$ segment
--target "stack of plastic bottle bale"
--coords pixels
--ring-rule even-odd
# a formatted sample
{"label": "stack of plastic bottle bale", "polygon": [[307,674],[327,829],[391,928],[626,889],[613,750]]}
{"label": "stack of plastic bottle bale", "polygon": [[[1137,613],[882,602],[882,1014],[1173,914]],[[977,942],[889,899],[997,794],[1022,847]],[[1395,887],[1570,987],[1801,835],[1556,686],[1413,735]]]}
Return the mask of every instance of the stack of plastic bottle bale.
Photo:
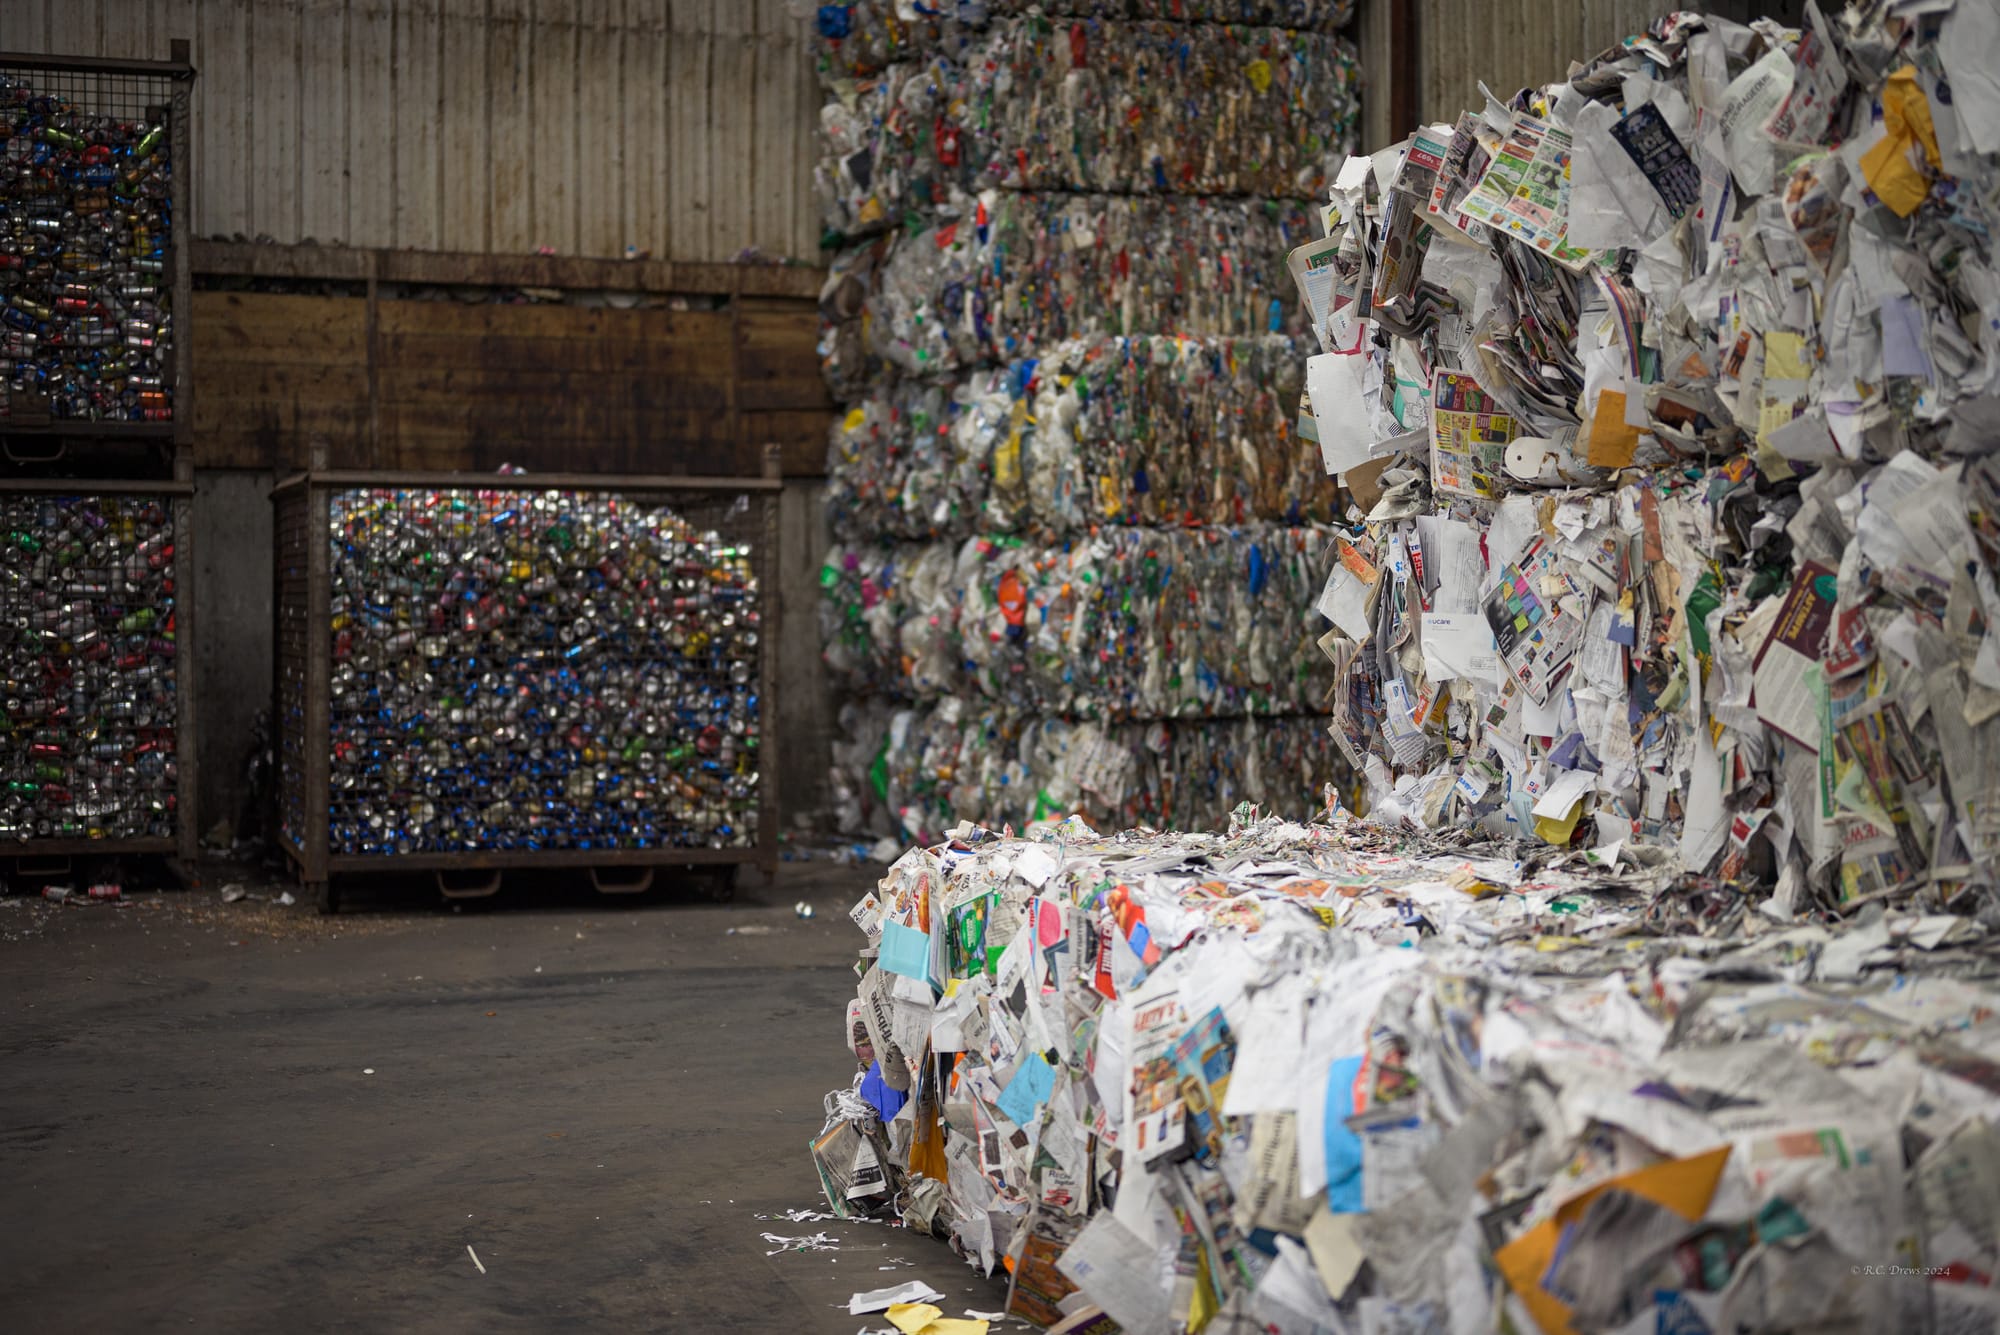
{"label": "stack of plastic bottle bale", "polygon": [[1353,142],[1359,81],[1345,3],[1204,7],[1110,4],[960,6],[901,19],[891,6],[826,6],[814,13],[825,101],[819,191],[834,260],[823,298],[823,367],[842,409],[828,451],[832,546],[822,571],[825,659],[844,698],[832,780],[842,829],[905,840],[936,834],[962,813],[1015,824],[1079,809],[1106,823],[1166,826],[1216,820],[1246,797],[1301,811],[1315,806],[1339,759],[1322,720],[1332,676],[1313,642],[1328,626],[1309,611],[1335,491],[1295,434],[1304,331],[1283,257],[1320,231],[1315,206]]}

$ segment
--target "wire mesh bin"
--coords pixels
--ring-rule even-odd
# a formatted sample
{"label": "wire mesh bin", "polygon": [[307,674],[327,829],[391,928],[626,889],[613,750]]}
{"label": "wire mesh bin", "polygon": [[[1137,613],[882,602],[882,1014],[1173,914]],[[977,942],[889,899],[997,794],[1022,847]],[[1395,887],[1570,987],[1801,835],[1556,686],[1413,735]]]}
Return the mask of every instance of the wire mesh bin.
{"label": "wire mesh bin", "polygon": [[178,42],[174,61],[109,61],[0,53],[0,444],[17,463],[51,461],[82,440],[151,439],[184,446],[191,438],[189,358],[182,355],[175,328],[191,307],[185,195],[193,70]]}
{"label": "wire mesh bin", "polygon": [[324,888],[332,874],[368,869],[459,870],[521,866],[652,866],[697,863],[777,864],[771,687],[776,617],[777,479],[624,478],[570,475],[434,475],[322,472],[291,478],[274,490],[279,837],[302,882]]}
{"label": "wire mesh bin", "polygon": [[194,780],[190,517],[192,485],[168,482],[123,483],[52,481],[0,482],[0,767],[0,855],[111,853],[195,854]]}

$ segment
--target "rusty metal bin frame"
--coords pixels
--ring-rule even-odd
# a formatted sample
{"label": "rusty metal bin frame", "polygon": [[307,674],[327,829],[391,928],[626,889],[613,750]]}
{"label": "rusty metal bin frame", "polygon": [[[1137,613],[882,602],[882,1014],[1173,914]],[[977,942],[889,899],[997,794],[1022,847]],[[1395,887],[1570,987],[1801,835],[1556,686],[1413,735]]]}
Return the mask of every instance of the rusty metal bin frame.
{"label": "rusty metal bin frame", "polygon": [[[274,487],[274,734],[280,815],[275,837],[303,886],[323,889],[334,874],[361,871],[466,871],[517,868],[647,868],[687,865],[756,865],[769,877],[778,863],[778,792],[775,685],[779,609],[778,498],[782,485],[768,455],[763,478],[599,475],[568,473],[481,474],[320,471],[293,475]],[[669,503],[678,498],[748,493],[761,505],[761,536],[753,562],[759,582],[759,689],[758,833],[755,845],[722,849],[679,847],[536,850],[471,849],[393,854],[334,854],[330,845],[332,594],[328,533],[333,492],[360,488],[455,491],[562,490],[606,492]],[[282,811],[296,804],[303,837],[295,840],[285,831]]]}
{"label": "rusty metal bin frame", "polygon": [[[116,59],[0,51],[0,73],[47,74],[63,85],[55,90],[89,107],[92,98],[118,100],[157,90],[168,110],[167,135],[171,167],[170,200],[171,224],[166,243],[166,281],[171,294],[174,340],[168,352],[168,372],[173,388],[173,420],[165,423],[77,421],[50,417],[0,417],[0,456],[17,465],[49,466],[66,457],[72,442],[159,442],[181,452],[192,446],[193,430],[191,214],[192,148],[191,98],[196,74],[187,39],[174,39],[169,60]],[[53,445],[52,452],[16,456],[13,444],[35,440]]]}
{"label": "rusty metal bin frame", "polygon": [[0,479],[0,493],[69,496],[132,495],[160,497],[171,502],[174,534],[175,690],[174,748],[176,765],[174,835],[170,837],[0,839],[0,857],[153,854],[175,856],[191,864],[197,853],[195,794],[197,788],[194,575],[195,570],[192,513],[194,487],[191,481],[109,481],[66,479]]}

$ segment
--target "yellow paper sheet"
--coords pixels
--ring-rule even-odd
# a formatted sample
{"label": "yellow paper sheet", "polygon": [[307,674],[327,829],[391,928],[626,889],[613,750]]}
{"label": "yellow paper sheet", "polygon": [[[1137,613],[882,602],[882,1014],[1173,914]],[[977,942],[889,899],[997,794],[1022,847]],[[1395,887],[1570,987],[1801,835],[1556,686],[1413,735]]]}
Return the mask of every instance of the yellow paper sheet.
{"label": "yellow paper sheet", "polygon": [[946,1318],[941,1315],[943,1310],[928,1303],[893,1304],[884,1315],[905,1335],[986,1335],[990,1323],[983,1319]]}
{"label": "yellow paper sheet", "polygon": [[917,1335],[927,1327],[938,1321],[942,1314],[942,1308],[924,1303],[906,1303],[889,1306],[886,1313],[887,1319],[905,1335]]}
{"label": "yellow paper sheet", "polygon": [[1904,218],[1913,213],[1929,195],[1929,179],[1911,162],[1910,149],[1920,143],[1926,160],[1934,170],[1942,166],[1929,104],[1918,84],[1914,66],[1907,65],[1889,75],[1880,95],[1884,116],[1885,137],[1863,155],[1860,165],[1871,189],[1882,203]]}
{"label": "yellow paper sheet", "polygon": [[1592,418],[1587,443],[1586,461],[1593,467],[1622,468],[1631,464],[1639,439],[1638,429],[1625,423],[1626,393],[1617,390],[1605,389],[1600,392]]}
{"label": "yellow paper sheet", "polygon": [[1806,343],[1803,335],[1787,331],[1771,330],[1764,334],[1765,363],[1764,372],[1766,379],[1804,380],[1809,378],[1812,372],[1806,360]]}
{"label": "yellow paper sheet", "polygon": [[1575,1335],[1570,1308],[1543,1289],[1540,1282],[1553,1257],[1562,1229],[1581,1218],[1592,1199],[1614,1187],[1630,1192],[1675,1212],[1691,1223],[1704,1217],[1730,1153],[1728,1145],[1696,1156],[1660,1163],[1602,1182],[1562,1204],[1551,1217],[1496,1251],[1493,1257],[1509,1283],[1545,1335]]}
{"label": "yellow paper sheet", "polygon": [[1197,1253],[1197,1270],[1194,1287],[1186,1322],[1186,1329],[1193,1335],[1198,1335],[1217,1314],[1220,1304],[1211,1287],[1211,1280],[1205,1251]]}
{"label": "yellow paper sheet", "polygon": [[1537,834],[1546,842],[1559,847],[1566,845],[1574,833],[1582,811],[1581,799],[1571,807],[1566,815],[1560,819],[1534,815],[1533,820]]}

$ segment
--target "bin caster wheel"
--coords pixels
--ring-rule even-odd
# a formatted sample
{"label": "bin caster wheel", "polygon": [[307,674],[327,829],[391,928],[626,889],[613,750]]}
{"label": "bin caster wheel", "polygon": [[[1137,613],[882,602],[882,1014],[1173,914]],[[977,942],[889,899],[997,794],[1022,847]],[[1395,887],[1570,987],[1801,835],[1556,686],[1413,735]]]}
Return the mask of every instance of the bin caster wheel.
{"label": "bin caster wheel", "polygon": [[331,880],[307,887],[309,893],[316,901],[320,914],[331,915],[339,913],[340,899],[339,891]]}

